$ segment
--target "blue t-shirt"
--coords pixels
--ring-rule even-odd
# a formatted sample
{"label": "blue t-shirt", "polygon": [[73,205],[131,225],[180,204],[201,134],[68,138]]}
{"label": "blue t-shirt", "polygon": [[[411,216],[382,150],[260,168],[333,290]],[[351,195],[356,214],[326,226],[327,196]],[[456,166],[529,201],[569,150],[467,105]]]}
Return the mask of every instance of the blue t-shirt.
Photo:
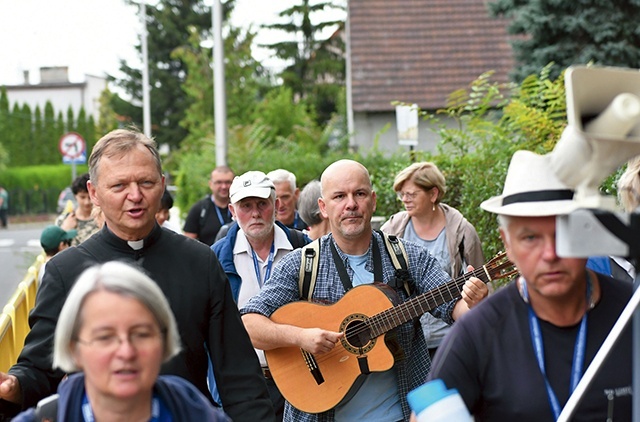
{"label": "blue t-shirt", "polygon": [[[404,419],[398,391],[396,371],[393,367],[392,369],[384,372],[377,372],[367,375],[357,392],[348,402],[335,408],[335,422],[341,422],[356,421],[379,422],[398,421]],[[373,283],[374,274],[366,269],[367,254],[358,256],[345,254],[348,258],[349,265],[354,271],[352,283],[354,287],[359,285]]]}

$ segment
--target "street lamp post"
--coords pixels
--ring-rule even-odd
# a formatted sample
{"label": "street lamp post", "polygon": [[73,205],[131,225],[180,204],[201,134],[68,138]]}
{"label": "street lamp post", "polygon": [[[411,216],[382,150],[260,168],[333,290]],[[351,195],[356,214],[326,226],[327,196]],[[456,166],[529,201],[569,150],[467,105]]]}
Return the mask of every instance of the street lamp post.
{"label": "street lamp post", "polygon": [[213,48],[214,90],[214,109],[215,131],[216,159],[216,166],[227,165],[227,127],[225,81],[224,64],[224,53],[222,33],[222,8],[220,0],[214,0],[212,8],[212,29],[214,41]]}

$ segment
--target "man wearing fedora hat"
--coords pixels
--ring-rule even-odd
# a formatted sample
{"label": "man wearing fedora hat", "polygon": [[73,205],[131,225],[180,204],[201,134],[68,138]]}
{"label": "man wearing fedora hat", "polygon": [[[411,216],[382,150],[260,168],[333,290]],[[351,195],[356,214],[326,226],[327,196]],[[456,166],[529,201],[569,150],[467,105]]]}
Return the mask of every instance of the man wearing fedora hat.
{"label": "man wearing fedora hat", "polygon": [[[510,260],[519,268],[520,275],[516,280],[481,303],[455,324],[440,349],[445,352],[437,355],[429,379],[442,379],[448,388],[457,388],[476,421],[555,421],[631,296],[633,286],[585,269],[586,258],[562,258],[556,254],[556,216],[569,213],[577,208],[572,191],[558,180],[550,167],[548,158],[528,151],[518,151],[512,156],[502,195],[483,201],[481,208],[498,215],[501,237]],[[575,420],[631,420],[631,331],[627,328],[592,381],[574,413]]]}

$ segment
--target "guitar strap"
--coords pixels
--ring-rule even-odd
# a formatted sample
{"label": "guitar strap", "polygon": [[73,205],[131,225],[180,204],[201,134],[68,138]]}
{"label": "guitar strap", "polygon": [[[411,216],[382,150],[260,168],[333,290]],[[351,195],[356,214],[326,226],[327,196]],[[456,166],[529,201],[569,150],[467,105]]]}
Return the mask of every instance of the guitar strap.
{"label": "guitar strap", "polygon": [[319,264],[320,240],[317,239],[302,248],[302,262],[300,267],[299,282],[299,287],[300,299],[303,300],[311,301],[311,297],[315,286]]}
{"label": "guitar strap", "polygon": [[[404,288],[408,296],[411,296],[413,289],[413,281],[408,270],[408,261],[406,251],[401,241],[395,236],[384,233],[378,230],[378,232],[384,240],[387,252],[396,270],[395,277],[387,283],[396,289],[405,287]],[[319,265],[320,247],[320,240],[317,239],[302,248],[301,262],[299,274],[299,291],[301,300],[311,301],[317,277]],[[373,238],[374,243],[372,246],[373,259],[374,263],[374,280],[383,281],[382,262],[378,245],[374,236]],[[333,258],[340,275],[340,267],[344,268],[344,274],[340,276],[345,288],[345,292],[352,288],[352,284],[347,274],[342,261],[336,251],[334,253],[335,245],[331,242]]]}
{"label": "guitar strap", "polygon": [[403,244],[399,240],[397,236],[384,233],[379,230],[377,230],[385,242],[386,247],[393,264],[396,271],[394,279],[389,282],[389,284],[396,289],[404,288],[407,296],[411,296],[413,292],[413,281],[408,270],[407,254]]}
{"label": "guitar strap", "polygon": [[[332,256],[342,283],[344,287],[345,293],[350,290],[353,286],[343,261],[338,253],[334,243],[330,241]],[[380,253],[376,239],[373,236],[372,241],[372,251],[374,267],[374,281],[382,281],[383,274],[382,271],[382,265]]]}

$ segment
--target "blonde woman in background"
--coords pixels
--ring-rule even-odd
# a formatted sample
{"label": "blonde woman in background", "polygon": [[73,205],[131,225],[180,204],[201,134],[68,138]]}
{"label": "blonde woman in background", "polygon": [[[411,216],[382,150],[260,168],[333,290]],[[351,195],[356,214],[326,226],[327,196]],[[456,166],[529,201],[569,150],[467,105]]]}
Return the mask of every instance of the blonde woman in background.
{"label": "blonde woman in background", "polygon": [[[433,162],[419,162],[411,165],[400,172],[395,178],[393,188],[406,210],[393,214],[381,228],[383,232],[395,235],[423,246],[435,257],[444,271],[454,278],[462,275],[469,265],[478,268],[485,263],[480,240],[475,229],[458,210],[441,202],[446,190],[445,177]],[[427,313],[421,319],[428,348],[432,359],[438,346],[449,329],[449,325]]]}

